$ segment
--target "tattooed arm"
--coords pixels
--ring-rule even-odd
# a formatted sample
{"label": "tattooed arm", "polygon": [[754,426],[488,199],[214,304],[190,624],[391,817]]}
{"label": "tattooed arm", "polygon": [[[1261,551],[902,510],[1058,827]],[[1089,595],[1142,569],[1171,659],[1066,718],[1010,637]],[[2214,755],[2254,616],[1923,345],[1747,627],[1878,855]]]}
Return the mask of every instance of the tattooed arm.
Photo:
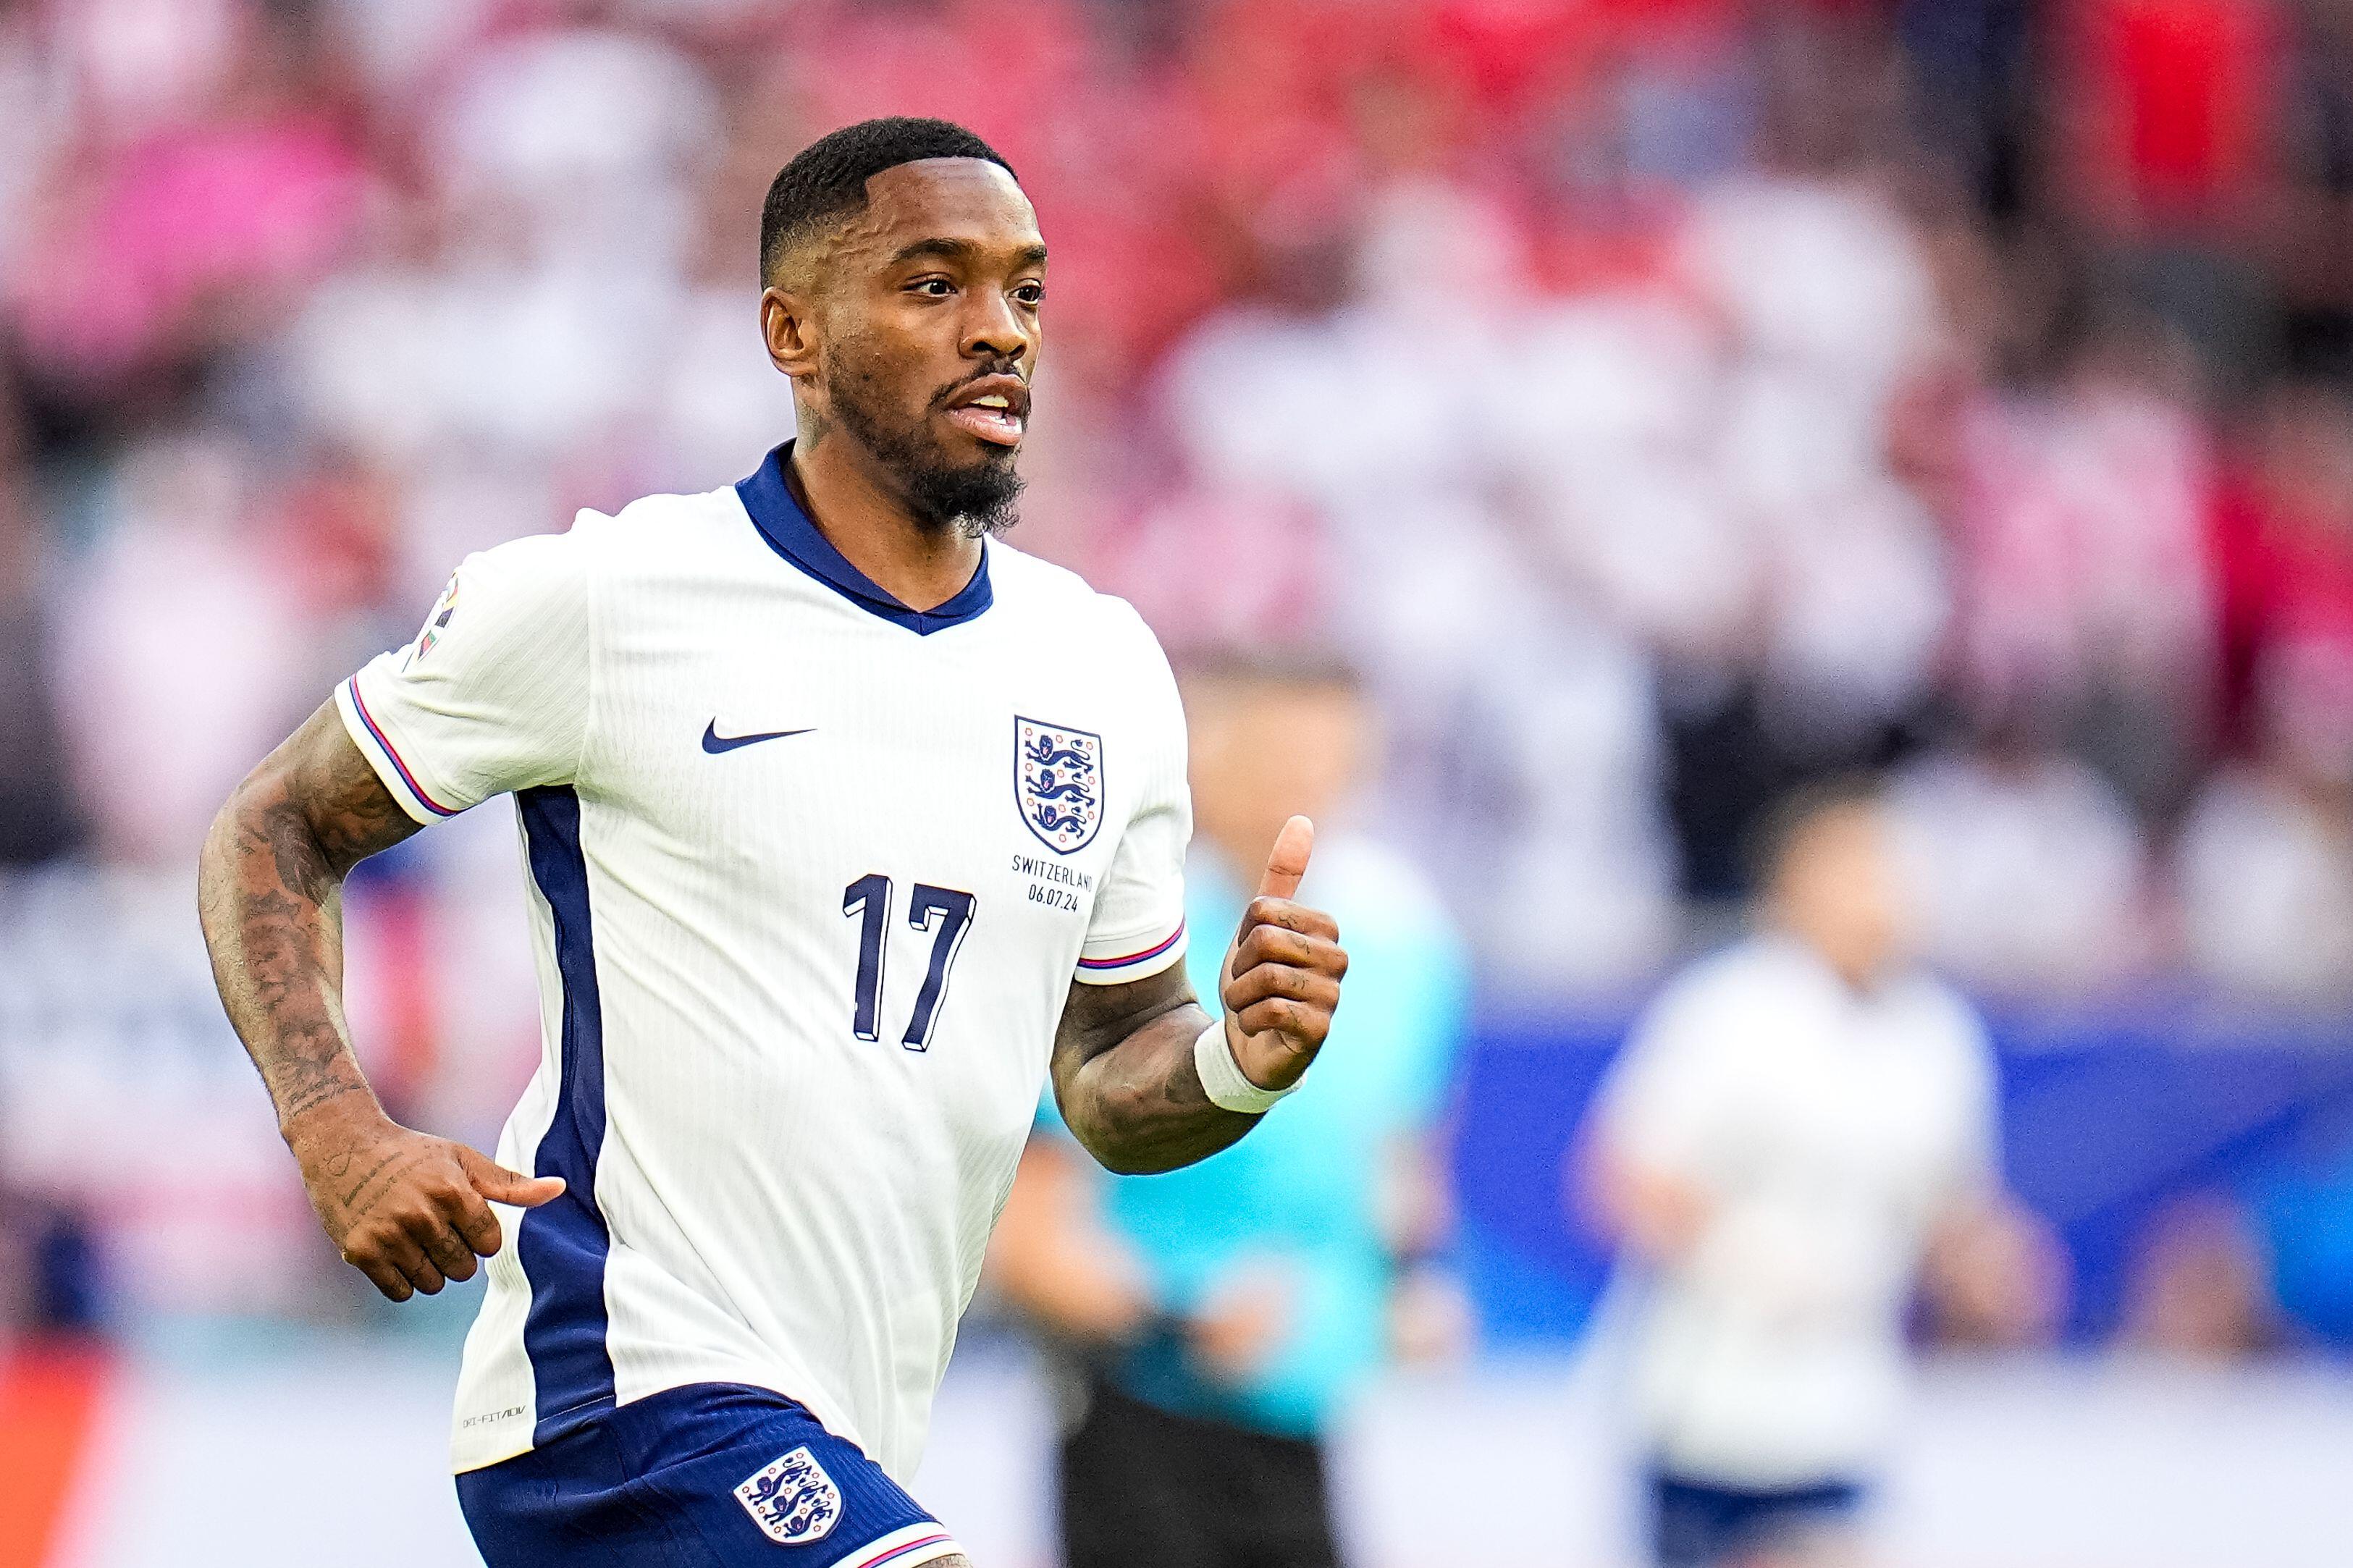
{"label": "tattooed arm", "polygon": [[232,1023],[261,1073],[315,1210],[343,1257],[394,1301],[473,1277],[477,1258],[498,1251],[501,1227],[486,1199],[533,1207],[563,1192],[560,1179],[518,1176],[469,1147],[400,1127],[384,1113],[353,1055],[343,1005],[342,880],[356,863],[418,832],[348,737],[332,703],[325,704],[248,775],[216,816],[203,849],[199,871],[200,915],[218,988]]}
{"label": "tattooed arm", "polygon": [[[1105,1167],[1122,1173],[1157,1173],[1195,1163],[1235,1142],[1257,1123],[1258,1115],[1225,1110],[1211,1102],[1195,1063],[1194,1043],[1209,1023],[1180,964],[1137,982],[1104,986],[1073,983],[1058,1031],[1050,1068],[1058,1105],[1073,1135]],[[1260,887],[1228,952],[1221,987],[1227,1047],[1246,1079],[1264,1089],[1287,1089],[1302,1077],[1327,1037],[1347,963],[1332,917],[1293,900],[1312,850],[1312,829],[1304,817],[1292,817],[1276,842]]]}
{"label": "tattooed arm", "polygon": [[1193,1064],[1193,1043],[1209,1021],[1179,964],[1140,981],[1108,986],[1073,982],[1059,1027],[1051,1065],[1057,1102],[1074,1136],[1103,1166],[1122,1173],[1147,1173],[1176,1169],[1219,1151],[1245,1135],[1258,1118],[1220,1109],[1208,1101]]}

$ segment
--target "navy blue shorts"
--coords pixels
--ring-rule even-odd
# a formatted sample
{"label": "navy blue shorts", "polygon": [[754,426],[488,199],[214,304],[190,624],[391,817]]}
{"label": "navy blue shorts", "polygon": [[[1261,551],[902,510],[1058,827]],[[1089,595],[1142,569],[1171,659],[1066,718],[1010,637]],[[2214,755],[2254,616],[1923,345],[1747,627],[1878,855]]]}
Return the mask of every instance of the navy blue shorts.
{"label": "navy blue shorts", "polygon": [[460,1504],[488,1568],[912,1568],[961,1552],[949,1534],[854,1445],[828,1432],[803,1405],[773,1392],[734,1384],[695,1384],[610,1408],[528,1454],[457,1477]]}
{"label": "navy blue shorts", "polygon": [[1861,1505],[1862,1488],[1843,1479],[1778,1489],[1746,1489],[1720,1487],[1654,1470],[1649,1479],[1653,1512],[1655,1562],[1662,1568],[1719,1568],[1803,1537],[1808,1532],[1842,1524]]}

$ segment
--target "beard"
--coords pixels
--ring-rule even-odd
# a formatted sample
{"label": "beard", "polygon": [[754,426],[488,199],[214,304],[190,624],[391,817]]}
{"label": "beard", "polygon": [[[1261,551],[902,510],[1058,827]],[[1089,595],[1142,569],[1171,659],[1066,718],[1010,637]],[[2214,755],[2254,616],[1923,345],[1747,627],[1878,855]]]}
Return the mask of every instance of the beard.
{"label": "beard", "polygon": [[[829,354],[828,369],[832,413],[838,421],[893,478],[917,524],[931,532],[956,531],[976,539],[1000,534],[1019,521],[1017,501],[1027,483],[1015,469],[1016,449],[1001,448],[967,464],[954,463],[931,432],[928,416],[966,382],[941,390],[913,422],[898,422],[884,412],[889,405],[875,377],[862,367],[854,367]],[[984,375],[1012,368],[993,366],[977,373]]]}

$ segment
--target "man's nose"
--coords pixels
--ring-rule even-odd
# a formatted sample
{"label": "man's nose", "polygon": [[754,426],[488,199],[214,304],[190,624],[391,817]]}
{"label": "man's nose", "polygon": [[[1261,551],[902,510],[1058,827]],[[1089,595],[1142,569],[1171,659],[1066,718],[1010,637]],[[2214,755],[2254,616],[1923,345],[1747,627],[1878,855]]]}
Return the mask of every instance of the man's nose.
{"label": "man's nose", "polygon": [[1004,296],[984,290],[967,315],[961,347],[965,357],[1020,361],[1026,358],[1034,345],[1030,329]]}

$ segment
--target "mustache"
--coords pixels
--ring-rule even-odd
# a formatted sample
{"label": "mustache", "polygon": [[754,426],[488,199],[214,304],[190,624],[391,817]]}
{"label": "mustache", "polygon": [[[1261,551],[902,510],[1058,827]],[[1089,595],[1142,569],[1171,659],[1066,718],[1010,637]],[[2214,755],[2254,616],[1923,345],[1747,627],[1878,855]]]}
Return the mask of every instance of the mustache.
{"label": "mustache", "polygon": [[970,386],[992,376],[1009,376],[1022,383],[1021,406],[1016,412],[1027,413],[1029,379],[1016,360],[1002,359],[984,365],[938,391],[929,404],[932,410],[943,409],[953,399]]}

